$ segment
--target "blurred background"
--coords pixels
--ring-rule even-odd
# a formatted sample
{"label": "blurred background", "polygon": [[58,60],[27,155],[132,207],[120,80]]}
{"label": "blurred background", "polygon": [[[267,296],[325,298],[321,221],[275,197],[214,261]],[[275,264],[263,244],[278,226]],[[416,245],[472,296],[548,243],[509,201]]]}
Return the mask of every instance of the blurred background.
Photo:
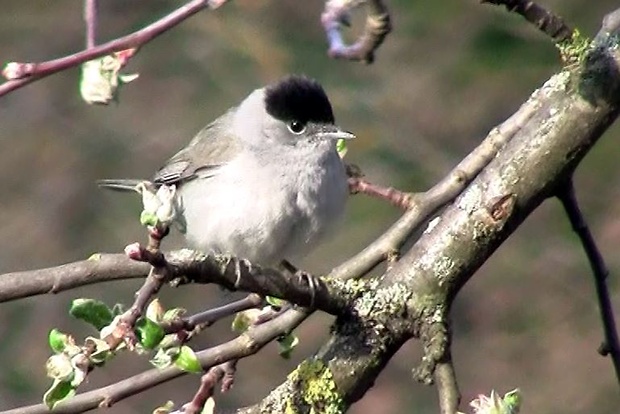
{"label": "blurred background", "polygon": [[[371,181],[418,192],[436,183],[497,124],[512,114],[533,91],[559,69],[558,54],[553,45],[520,17],[475,1],[390,1],[394,29],[371,66],[328,59],[320,19],[322,2],[234,0],[215,12],[205,11],[144,47],[125,71],[141,73],[139,79],[122,90],[119,104],[91,107],[81,101],[78,91],[79,69],[68,70],[0,98],[0,273],[33,269],[84,259],[96,252],[120,252],[128,243],[146,239],[138,220],[140,204],[137,196],[101,192],[94,183],[99,178],[148,177],[207,123],[244,97],[249,91],[290,72],[303,72],[321,81],[331,98],[338,123],[360,137],[350,145],[347,160],[359,165]],[[478,394],[522,388],[525,412],[610,414],[619,412],[620,396],[610,361],[596,354],[603,336],[591,276],[584,254],[556,200],[544,203],[481,269],[460,294],[453,309],[455,335],[453,353],[465,407]],[[0,305],[0,410],[39,402],[50,381],[44,375],[44,364],[50,352],[45,339],[53,326],[80,338],[93,333],[86,325],[72,320],[67,311],[72,297],[94,297],[110,303],[131,303],[138,281],[102,285]],[[85,45],[81,1],[59,0],[52,2],[3,0],[0,16],[0,58],[4,61],[42,61],[77,51]],[[617,165],[619,129],[614,126],[581,164],[576,177],[577,194],[610,268],[614,307],[620,313],[620,219],[620,169]],[[285,379],[285,375],[326,340],[331,317],[315,315],[297,331],[303,342],[288,362],[279,358],[275,344],[240,362],[233,391],[216,397],[220,408],[253,404]],[[410,372],[421,356],[418,342],[405,345],[352,413],[437,413],[436,389],[412,382]],[[400,213],[384,203],[360,196],[352,198],[344,226],[302,266],[316,274],[326,270],[363,248],[393,222]],[[139,29],[182,4],[178,1],[105,0],[99,3],[99,42]],[[198,384],[198,376],[187,376],[119,403],[106,412],[124,414],[148,412],[170,399],[180,404],[190,399]],[[598,30],[604,14],[617,6],[617,0],[547,0],[542,2],[590,37]],[[192,313],[235,298],[210,285],[165,289],[161,296],[165,307],[184,306]],[[150,368],[146,358],[126,355],[95,371],[84,389],[93,389]],[[227,320],[205,331],[194,345],[199,349],[233,338]],[[179,236],[166,240],[165,248],[182,247]],[[364,17],[355,16],[352,39]]]}

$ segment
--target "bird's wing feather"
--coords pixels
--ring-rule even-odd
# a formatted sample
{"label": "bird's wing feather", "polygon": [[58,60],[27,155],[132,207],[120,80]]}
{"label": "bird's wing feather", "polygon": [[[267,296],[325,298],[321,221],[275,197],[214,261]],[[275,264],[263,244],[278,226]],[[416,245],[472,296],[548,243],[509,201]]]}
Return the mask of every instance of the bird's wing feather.
{"label": "bird's wing feather", "polygon": [[155,174],[153,181],[158,184],[178,184],[192,179],[198,176],[209,177],[215,174],[215,169],[223,164],[227,163],[240,149],[239,142],[231,132],[231,124],[233,120],[234,112],[233,108],[200,131],[188,145],[168,160],[164,166]]}

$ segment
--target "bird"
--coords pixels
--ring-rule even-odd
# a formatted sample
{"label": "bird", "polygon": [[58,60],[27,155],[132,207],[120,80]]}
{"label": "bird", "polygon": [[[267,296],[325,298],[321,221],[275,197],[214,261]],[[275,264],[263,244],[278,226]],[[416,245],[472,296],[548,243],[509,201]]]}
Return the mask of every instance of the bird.
{"label": "bird", "polygon": [[331,103],[319,82],[304,75],[288,75],[271,84],[253,91],[240,103],[206,126],[183,148],[168,160],[154,175],[151,181],[128,179],[107,179],[98,181],[99,186],[119,190],[136,190],[142,184],[156,189],[163,185],[176,187],[177,222],[185,236],[188,247],[207,253],[229,254],[263,266],[273,266],[302,260],[342,217],[349,193],[348,180],[345,165],[337,150],[336,141],[355,138],[354,134],[336,126]]}

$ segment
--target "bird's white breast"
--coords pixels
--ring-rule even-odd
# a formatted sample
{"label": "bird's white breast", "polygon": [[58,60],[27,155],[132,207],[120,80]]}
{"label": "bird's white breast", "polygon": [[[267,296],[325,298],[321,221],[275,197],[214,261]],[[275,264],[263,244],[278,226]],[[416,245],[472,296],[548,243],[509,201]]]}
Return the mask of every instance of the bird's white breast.
{"label": "bird's white breast", "polygon": [[273,265],[285,258],[293,261],[305,255],[322,235],[332,226],[342,214],[348,193],[347,181],[343,164],[334,149],[325,145],[325,151],[296,149],[269,157],[258,157],[250,153],[243,153],[217,171],[215,176],[208,178],[197,178],[182,185],[179,191],[187,231],[186,236],[191,247],[207,252],[214,251],[246,258],[258,264]]}

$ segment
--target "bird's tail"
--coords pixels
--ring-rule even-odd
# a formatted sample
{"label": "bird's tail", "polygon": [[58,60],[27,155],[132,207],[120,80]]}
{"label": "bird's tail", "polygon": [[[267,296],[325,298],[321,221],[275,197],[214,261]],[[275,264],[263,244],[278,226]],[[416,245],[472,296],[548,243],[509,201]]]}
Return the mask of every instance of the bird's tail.
{"label": "bird's tail", "polygon": [[152,186],[153,184],[149,182],[144,180],[132,179],[104,179],[97,181],[97,185],[100,187],[117,191],[132,191],[139,192],[137,187],[140,183],[144,183],[148,186]]}

